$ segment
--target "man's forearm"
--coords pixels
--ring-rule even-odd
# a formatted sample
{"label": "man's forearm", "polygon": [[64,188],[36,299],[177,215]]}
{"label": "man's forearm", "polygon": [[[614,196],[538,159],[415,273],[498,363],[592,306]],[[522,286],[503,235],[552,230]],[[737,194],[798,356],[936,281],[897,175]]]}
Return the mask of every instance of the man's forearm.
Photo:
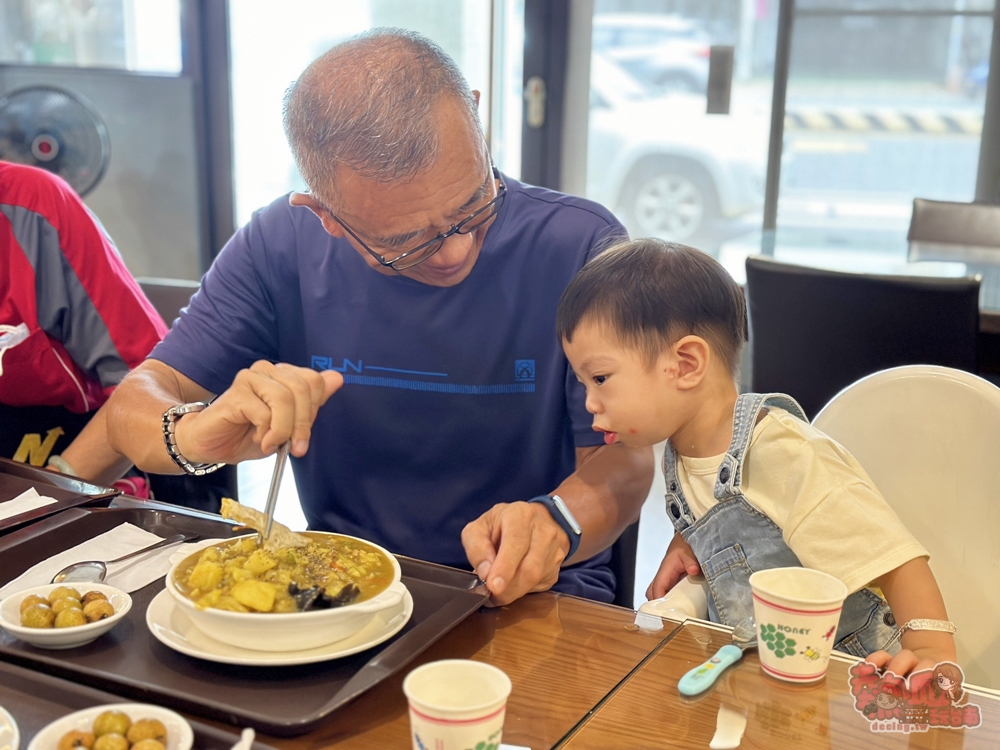
{"label": "man's forearm", "polygon": [[147,360],[123,380],[106,405],[106,416],[108,440],[112,449],[128,457],[136,466],[145,471],[162,474],[176,474],[181,472],[180,468],[172,461],[166,451],[163,438],[161,417],[164,411],[179,403],[204,399],[210,396],[207,392],[189,393],[168,367],[152,360]]}
{"label": "man's forearm", "polygon": [[620,444],[586,449],[577,449],[577,470],[554,490],[565,502],[581,525],[583,533],[579,550],[569,562],[574,563],[585,560],[610,546],[627,526],[637,520],[643,503],[648,495],[655,469],[652,448],[629,448]]}
{"label": "man's forearm", "polygon": [[98,410],[84,428],[68,447],[62,452],[61,457],[72,468],[74,473],[80,478],[98,485],[109,486],[130,469],[132,463],[127,457],[113,450],[109,444],[107,435],[106,406]]}

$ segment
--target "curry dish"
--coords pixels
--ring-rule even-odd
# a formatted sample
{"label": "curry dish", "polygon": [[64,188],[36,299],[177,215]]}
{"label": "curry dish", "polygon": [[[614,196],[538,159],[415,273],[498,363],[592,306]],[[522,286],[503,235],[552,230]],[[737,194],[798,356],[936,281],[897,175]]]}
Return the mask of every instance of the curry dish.
{"label": "curry dish", "polygon": [[393,580],[395,568],[385,554],[365,542],[341,536],[306,533],[308,546],[270,551],[259,548],[256,536],[245,537],[211,547],[193,555],[178,566],[173,579],[177,588],[200,609],[212,608],[240,612],[287,613],[340,606],[372,598],[387,588]]}

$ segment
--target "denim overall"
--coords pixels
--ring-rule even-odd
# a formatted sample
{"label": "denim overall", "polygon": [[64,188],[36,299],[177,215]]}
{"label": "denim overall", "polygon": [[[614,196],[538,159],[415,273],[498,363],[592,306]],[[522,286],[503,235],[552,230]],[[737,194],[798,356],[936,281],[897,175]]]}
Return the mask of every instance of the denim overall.
{"label": "denim overall", "polygon": [[[736,402],[732,442],[719,468],[714,493],[718,503],[696,522],[685,500],[676,471],[676,454],[668,441],[664,453],[663,468],[666,485],[667,514],[674,526],[693,550],[709,586],[708,606],[710,620],[732,626],[754,614],[749,578],[753,572],[770,568],[800,566],[801,562],[783,540],[782,530],[766,515],[749,502],[741,491],[743,465],[760,412],[766,406],[778,407],[805,421],[801,407],[790,397],[782,394],[742,394]],[[871,590],[864,588],[849,595],[845,601],[835,638],[835,648],[860,657],[883,648],[896,631],[895,621],[887,603]]]}

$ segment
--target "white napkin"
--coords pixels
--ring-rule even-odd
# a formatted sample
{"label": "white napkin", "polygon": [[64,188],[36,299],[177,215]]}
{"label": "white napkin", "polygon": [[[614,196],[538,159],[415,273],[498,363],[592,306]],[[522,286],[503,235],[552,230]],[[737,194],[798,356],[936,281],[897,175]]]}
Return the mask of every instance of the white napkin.
{"label": "white napkin", "polygon": [[9,501],[0,502],[0,520],[19,515],[44,506],[56,503],[57,501],[50,497],[40,495],[34,488],[31,488]]}
{"label": "white napkin", "polygon": [[[48,584],[56,573],[72,563],[90,560],[111,560],[151,545],[162,539],[158,536],[128,523],[124,523],[102,534],[39,563],[0,589],[0,599],[28,588]],[[175,553],[193,548],[193,543],[158,549],[123,562],[110,565],[106,583],[131,593],[164,576],[170,569],[170,557]]]}

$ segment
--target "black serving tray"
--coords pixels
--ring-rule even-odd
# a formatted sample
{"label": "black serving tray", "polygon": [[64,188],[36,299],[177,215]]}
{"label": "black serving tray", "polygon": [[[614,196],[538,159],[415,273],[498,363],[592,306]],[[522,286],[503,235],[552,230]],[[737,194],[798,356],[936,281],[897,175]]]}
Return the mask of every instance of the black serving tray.
{"label": "black serving tray", "polygon": [[[10,664],[0,662],[0,705],[12,715],[17,724],[20,735],[20,748],[26,748],[34,736],[48,724],[71,713],[98,705],[127,702],[118,696]],[[194,732],[193,750],[229,750],[239,739],[238,734],[214,727],[195,720],[188,720]],[[275,750],[272,746],[255,741],[251,750]]]}
{"label": "black serving tray", "polygon": [[91,484],[73,477],[5,459],[0,457],[0,503],[11,500],[33,486],[40,494],[52,497],[56,502],[0,521],[0,536],[14,529],[74,507],[86,505],[105,505],[120,493],[116,490]]}
{"label": "black serving tray", "polygon": [[[395,673],[487,601],[474,573],[399,557],[404,582],[414,599],[414,614],[401,632],[386,642],[354,656],[310,665],[283,667],[253,667],[218,664],[177,653],[158,642],[148,630],[144,619],[148,604],[164,587],[163,578],[132,594],[133,606],[127,617],[111,631],[90,644],[64,651],[39,650],[0,630],[0,661],[16,664],[115,693],[137,701],[154,703],[238,725],[248,725],[271,734],[288,736],[308,732],[336,710],[358,696],[359,683],[366,689]],[[155,506],[95,509],[72,509],[0,538],[0,586],[38,562],[125,522],[159,533],[193,532],[205,538],[232,536],[246,531],[216,517],[163,509],[163,503]],[[388,667],[377,655],[401,640]],[[446,609],[451,615],[444,621],[439,614]],[[423,624],[411,638],[406,636]]]}

